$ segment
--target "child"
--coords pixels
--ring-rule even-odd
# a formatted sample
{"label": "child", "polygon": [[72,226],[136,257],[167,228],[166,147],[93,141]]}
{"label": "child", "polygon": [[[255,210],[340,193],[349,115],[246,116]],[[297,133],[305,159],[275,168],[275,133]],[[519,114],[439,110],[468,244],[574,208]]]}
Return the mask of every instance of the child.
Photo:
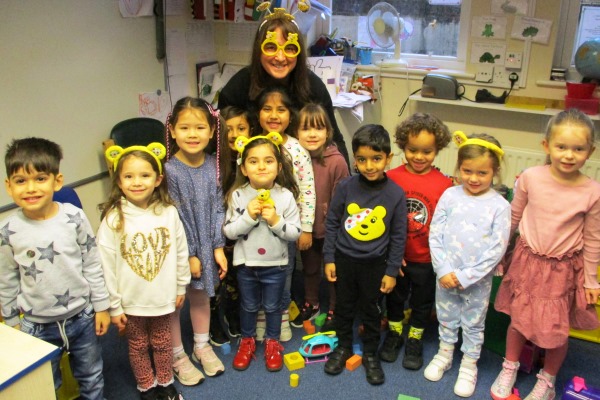
{"label": "child", "polygon": [[[225,151],[229,152],[229,161],[225,164],[221,162],[220,170],[222,185],[222,192],[227,193],[235,181],[236,174],[238,153],[235,147],[235,141],[238,136],[250,137],[253,131],[251,123],[252,119],[252,115],[249,111],[233,106],[228,106],[221,111],[227,127],[227,135],[222,135],[221,144],[221,151]],[[239,314],[239,292],[237,282],[237,270],[234,268],[229,268],[228,272],[223,282],[225,287],[224,294],[225,307],[224,312],[229,334],[232,337],[241,337]],[[232,262],[234,241],[226,238],[225,254],[228,261],[229,266]]]}
{"label": "child", "polygon": [[408,205],[408,234],[403,263],[395,288],[386,298],[387,313],[389,329],[380,352],[381,360],[388,362],[395,362],[403,342],[402,334],[405,302],[410,297],[410,306],[411,310],[410,325],[402,364],[405,369],[419,370],[423,364],[422,351],[422,336],[425,327],[429,322],[434,301],[436,281],[429,250],[429,226],[436,206],[443,192],[452,185],[452,181],[432,166],[438,152],[446,147],[452,138],[448,129],[439,119],[430,114],[416,113],[407,119],[397,127],[395,136],[398,147],[403,150],[406,163],[388,172],[388,177],[402,187],[406,193]]}
{"label": "child", "polygon": [[459,147],[457,165],[461,185],[446,190],[439,200],[431,223],[429,241],[433,265],[438,281],[436,289],[436,308],[439,325],[440,345],[439,350],[424,371],[424,376],[431,381],[439,381],[452,364],[454,345],[458,340],[458,332],[461,327],[463,340],[461,349],[464,354],[453,393],[462,397],[469,397],[474,393],[477,377],[477,362],[480,355],[494,269],[505,253],[508,242],[510,223],[510,204],[492,188],[493,178],[498,175],[504,152],[497,140],[486,134],[473,135],[468,138],[461,132],[455,132],[454,139]]}
{"label": "child", "polygon": [[365,368],[367,381],[372,385],[383,384],[385,377],[377,353],[380,337],[380,316],[378,302],[381,293],[390,293],[394,288],[404,252],[406,237],[406,201],[404,190],[387,178],[385,171],[392,159],[389,133],[380,125],[364,125],[353,135],[352,148],[354,155],[354,165],[360,174],[346,179],[339,183],[328,210],[324,248],[325,275],[330,282],[336,282],[336,292],[337,298],[334,324],[339,340],[339,344],[326,362],[324,369],[327,374],[336,375],[342,372],[348,359],[352,354],[353,322],[356,315],[360,313],[364,326],[362,363]]}
{"label": "child", "polygon": [[101,205],[102,221],[98,233],[98,241],[105,277],[110,295],[110,313],[112,321],[128,337],[130,362],[142,399],[176,398],[178,394],[173,384],[171,335],[170,331],[171,317],[176,308],[182,308],[185,297],[185,290],[190,281],[190,274],[187,262],[188,254],[184,228],[168,194],[160,160],[165,156],[166,150],[161,143],[152,143],[147,146],[132,146],[124,149],[119,146],[111,146],[106,151],[106,158],[114,164],[111,193],[107,202]]}
{"label": "child", "polygon": [[[189,254],[189,265],[192,279],[187,294],[190,306],[190,313],[194,336],[193,360],[202,364],[205,375],[216,376],[224,372],[224,367],[209,343],[209,334],[210,324],[220,324],[217,314],[211,318],[210,297],[215,296],[217,288],[227,271],[227,262],[223,249],[226,242],[221,229],[224,218],[224,212],[222,194],[217,169],[217,156],[223,157],[223,162],[227,162],[228,156],[227,152],[214,156],[204,151],[210,140],[216,132],[218,144],[220,135],[221,118],[219,112],[202,99],[189,97],[184,97],[176,103],[167,121],[167,161],[165,168],[167,175],[169,193],[174,199],[186,232]],[[173,339],[173,367],[175,375],[182,384],[191,386],[203,382],[204,376],[192,364],[184,350],[181,336],[180,317],[178,309],[173,315],[171,327]]]}
{"label": "child", "polygon": [[[274,132],[266,136],[256,136],[249,139],[239,136],[235,146],[241,154],[237,179],[227,195],[228,203],[226,223],[223,228],[227,237],[236,241],[234,249],[233,265],[237,267],[237,274],[241,304],[240,316],[242,336],[237,353],[233,361],[233,368],[240,371],[248,368],[256,348],[255,339],[258,309],[262,306],[266,313],[265,354],[266,369],[272,372],[281,370],[283,348],[279,342],[281,326],[281,299],[285,283],[286,273],[288,242],[297,240],[301,233],[300,218],[295,198],[298,190],[293,177],[291,166],[286,160],[279,145],[283,139],[278,133]],[[269,196],[257,197],[261,190],[270,191]]]}
{"label": "child", "polygon": [[298,120],[290,98],[286,91],[281,86],[265,90],[258,99],[259,111],[259,123],[263,130],[263,135],[272,132],[277,132],[283,137],[283,146],[292,162],[297,185],[300,191],[298,202],[302,227],[302,234],[296,243],[289,243],[288,256],[288,265],[286,271],[286,282],[282,302],[282,326],[281,341],[291,341],[292,333],[290,328],[288,308],[291,302],[291,285],[296,256],[296,246],[302,251],[312,247],[312,234],[315,211],[315,201],[314,176],[310,154],[303,148],[295,137],[290,136],[286,132],[296,132]]}
{"label": "child", "polygon": [[[311,103],[303,107],[299,114],[300,125],[298,129],[298,139],[300,143],[311,155],[315,182],[316,202],[312,241],[312,246],[301,252],[304,279],[305,297],[305,303],[299,315],[291,324],[295,327],[302,327],[304,321],[314,319],[319,313],[319,289],[322,277],[323,247],[325,235],[325,220],[328,207],[338,182],[349,175],[346,161],[333,142],[333,129],[326,112],[321,105]],[[329,284],[329,309],[326,321],[321,330],[326,331],[333,329],[333,320],[336,296],[334,284]]]}
{"label": "child", "polygon": [[[7,191],[19,208],[16,212],[0,222],[0,303],[2,307],[2,315],[6,324],[59,347],[70,354],[71,367],[80,387],[80,395],[87,399],[103,399],[104,383],[102,372],[103,366],[100,343],[98,337],[107,333],[110,321],[108,310],[110,303],[99,256],[91,226],[83,211],[70,204],[53,202],[53,193],[61,189],[64,176],[58,171],[63,150],[56,143],[40,138],[25,138],[12,141],[7,148],[5,159],[7,178],[5,182]],[[56,390],[62,385],[59,367],[60,356],[51,361]],[[20,312],[24,314],[23,320],[18,319]]]}
{"label": "child", "polygon": [[549,165],[533,167],[526,170],[519,176],[512,205],[511,233],[520,232],[508,271],[499,288],[495,303],[496,309],[511,316],[511,323],[507,332],[505,362],[491,389],[493,399],[506,399],[511,393],[519,367],[519,357],[524,343],[528,340],[545,350],[544,367],[537,376],[538,381],[526,400],[555,399],[555,380],[567,352],[569,329],[595,329],[598,325],[597,316],[593,306],[598,300],[600,285],[597,280],[597,267],[600,262],[600,184],[586,176],[580,171],[594,150],[594,125],[588,116],[574,108],[559,113],[549,121],[542,144],[549,160]]}

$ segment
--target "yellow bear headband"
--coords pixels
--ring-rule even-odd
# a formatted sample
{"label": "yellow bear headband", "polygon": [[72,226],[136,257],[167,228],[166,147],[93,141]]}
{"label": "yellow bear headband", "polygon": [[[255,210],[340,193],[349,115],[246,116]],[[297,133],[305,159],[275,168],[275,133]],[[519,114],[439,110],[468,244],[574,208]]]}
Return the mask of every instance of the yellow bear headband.
{"label": "yellow bear headband", "polygon": [[[295,12],[291,14],[284,8],[274,8],[273,12],[270,9],[271,5],[271,1],[264,1],[255,8],[259,12],[267,12],[267,15],[264,16],[264,21],[260,24],[259,30],[264,25],[266,21],[273,19],[282,19],[290,21],[297,25],[294,16]],[[305,13],[309,11],[311,8],[310,0],[299,0],[297,5],[298,11]]]}
{"label": "yellow bear headband", "polygon": [[488,141],[478,138],[469,138],[461,131],[455,131],[453,134],[453,140],[456,145],[460,148],[466,145],[476,145],[484,147],[488,149],[496,154],[501,161],[503,157],[504,152],[500,147]]}
{"label": "yellow bear headband", "polygon": [[113,168],[115,172],[118,165],[119,160],[123,155],[136,150],[143,151],[149,154],[154,157],[157,162],[159,170],[159,174],[162,174],[162,164],[161,160],[166,156],[166,150],[165,146],[157,142],[153,142],[146,146],[136,145],[128,147],[124,149],[120,146],[116,145],[110,146],[105,152],[105,156],[109,161],[113,163]]}
{"label": "yellow bear headband", "polygon": [[[235,139],[234,146],[240,155],[244,152],[246,146],[251,142],[258,139],[265,139],[271,141],[277,148],[279,151],[279,145],[283,143],[283,139],[281,135],[277,132],[271,132],[266,135],[252,136],[254,137],[248,138],[243,136],[239,136]],[[241,158],[238,158],[237,161],[238,165],[241,165]]]}

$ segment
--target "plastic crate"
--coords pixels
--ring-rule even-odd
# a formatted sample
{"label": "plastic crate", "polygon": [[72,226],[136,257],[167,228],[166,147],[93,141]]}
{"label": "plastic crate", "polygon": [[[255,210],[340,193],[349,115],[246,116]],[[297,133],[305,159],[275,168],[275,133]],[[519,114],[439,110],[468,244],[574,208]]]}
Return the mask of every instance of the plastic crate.
{"label": "plastic crate", "polygon": [[577,98],[571,98],[567,96],[565,98],[565,109],[574,108],[578,109],[584,113],[589,115],[593,115],[598,114],[599,111],[600,99],[596,98],[583,99]]}
{"label": "plastic crate", "polygon": [[[600,328],[593,330],[580,330],[570,329],[570,336],[576,338],[598,343],[600,343]],[[599,302],[595,305],[599,321],[600,319],[600,298]],[[600,279],[600,265],[598,268],[597,275],[598,279]]]}
{"label": "plastic crate", "polygon": [[69,359],[67,353],[63,353],[60,363],[60,367],[62,379],[62,384],[60,388],[56,392],[58,400],[73,400],[79,398],[79,386],[77,382],[73,376],[70,366]]}

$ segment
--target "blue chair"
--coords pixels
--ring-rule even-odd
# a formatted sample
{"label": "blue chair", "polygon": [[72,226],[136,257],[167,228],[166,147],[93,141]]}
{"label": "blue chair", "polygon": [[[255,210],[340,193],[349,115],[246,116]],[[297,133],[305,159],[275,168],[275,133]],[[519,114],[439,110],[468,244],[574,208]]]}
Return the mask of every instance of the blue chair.
{"label": "blue chair", "polygon": [[69,203],[81,209],[82,209],[82,204],[79,197],[73,188],[68,186],[64,186],[58,191],[54,192],[53,199],[54,201],[64,203]]}

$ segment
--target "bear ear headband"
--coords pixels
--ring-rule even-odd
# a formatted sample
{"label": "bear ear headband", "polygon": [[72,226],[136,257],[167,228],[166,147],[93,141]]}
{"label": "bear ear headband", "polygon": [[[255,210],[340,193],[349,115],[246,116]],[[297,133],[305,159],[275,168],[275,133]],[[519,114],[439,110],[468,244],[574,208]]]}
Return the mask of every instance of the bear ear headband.
{"label": "bear ear headband", "polygon": [[453,140],[456,145],[460,148],[467,145],[478,145],[484,147],[488,149],[497,155],[500,160],[502,160],[504,153],[502,149],[493,143],[487,141],[479,138],[469,138],[461,131],[456,131],[453,135]]}
{"label": "bear ear headband", "polygon": [[125,154],[136,150],[143,151],[153,156],[157,162],[159,170],[159,174],[162,174],[162,164],[161,160],[166,156],[166,150],[165,146],[157,142],[153,142],[146,146],[136,145],[128,147],[124,149],[120,146],[116,145],[111,146],[105,151],[105,155],[106,159],[113,163],[113,170],[116,171],[120,158]]}
{"label": "bear ear headband", "polygon": [[[283,139],[281,135],[277,132],[271,132],[266,135],[252,136],[254,137],[248,138],[242,136],[238,136],[235,141],[234,146],[240,155],[244,152],[246,146],[251,142],[257,139],[265,139],[270,141],[275,145],[279,151],[279,145],[283,143]],[[240,156],[237,160],[238,165],[241,165],[242,160]]]}

